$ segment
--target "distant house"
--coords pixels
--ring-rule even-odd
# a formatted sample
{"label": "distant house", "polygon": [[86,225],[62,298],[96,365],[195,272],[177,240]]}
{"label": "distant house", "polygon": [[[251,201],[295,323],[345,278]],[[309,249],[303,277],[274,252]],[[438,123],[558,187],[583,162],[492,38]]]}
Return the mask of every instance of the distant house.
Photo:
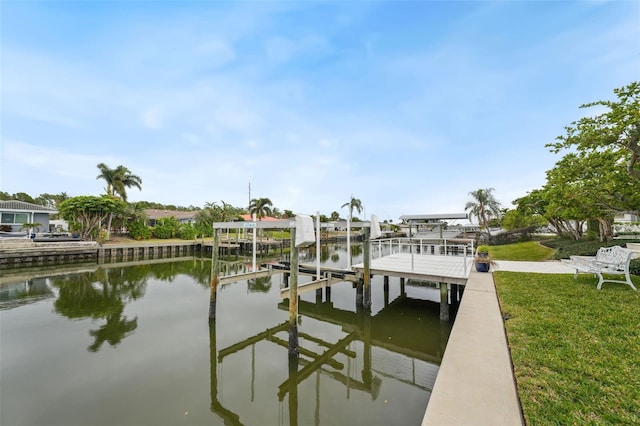
{"label": "distant house", "polygon": [[621,213],[616,213],[614,217],[614,222],[625,223],[631,223],[640,222],[640,217],[639,215],[632,212],[619,212]]}
{"label": "distant house", "polygon": [[19,232],[24,223],[38,223],[42,224],[34,229],[35,232],[49,232],[50,215],[58,213],[57,210],[44,206],[26,202],[14,200],[0,201],[0,230],[6,232]]}
{"label": "distant house", "polygon": [[[238,216],[243,219],[245,221],[253,221],[253,219],[251,214],[243,214]],[[276,221],[281,220],[276,218],[268,216],[265,216],[261,218],[261,221]]]}
{"label": "distant house", "polygon": [[159,209],[145,209],[144,212],[149,217],[148,226],[155,226],[157,220],[165,218],[174,217],[181,223],[194,223],[197,215],[199,211],[179,211]]}

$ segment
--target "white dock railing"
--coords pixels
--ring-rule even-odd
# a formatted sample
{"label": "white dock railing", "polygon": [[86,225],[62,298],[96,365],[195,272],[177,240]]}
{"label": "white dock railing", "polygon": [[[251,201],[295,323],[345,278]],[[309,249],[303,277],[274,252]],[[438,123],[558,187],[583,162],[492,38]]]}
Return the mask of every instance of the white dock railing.
{"label": "white dock railing", "polygon": [[473,257],[475,251],[473,239],[456,239],[452,240],[444,239],[427,239],[403,237],[399,238],[380,239],[371,241],[371,258],[377,258],[398,253],[408,253],[422,255],[457,256]]}

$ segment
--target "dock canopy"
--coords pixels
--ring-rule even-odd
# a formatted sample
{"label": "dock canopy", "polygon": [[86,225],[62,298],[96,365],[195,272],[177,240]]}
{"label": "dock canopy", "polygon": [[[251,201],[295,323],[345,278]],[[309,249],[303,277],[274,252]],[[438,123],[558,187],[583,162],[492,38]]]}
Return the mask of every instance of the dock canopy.
{"label": "dock canopy", "polygon": [[400,220],[406,223],[439,223],[446,220],[464,219],[468,219],[468,215],[465,213],[449,213],[447,214],[433,214],[411,215],[404,215],[400,216]]}

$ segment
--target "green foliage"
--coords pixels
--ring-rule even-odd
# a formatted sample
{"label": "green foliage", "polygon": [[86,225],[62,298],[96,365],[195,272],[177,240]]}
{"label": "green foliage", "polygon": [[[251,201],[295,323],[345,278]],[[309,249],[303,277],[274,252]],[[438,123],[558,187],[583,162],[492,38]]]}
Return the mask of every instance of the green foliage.
{"label": "green foliage", "polygon": [[566,259],[573,255],[588,256],[595,256],[600,247],[608,247],[616,245],[625,247],[627,242],[628,243],[638,242],[635,240],[618,240],[603,242],[595,240],[577,240],[579,241],[563,238],[558,238],[554,239],[546,240],[540,242],[544,245],[551,248],[556,249],[555,259]]}
{"label": "green foliage", "polygon": [[81,196],[70,198],[61,203],[59,207],[59,212],[64,219],[78,228],[81,238],[86,239],[92,235],[96,235],[101,222],[111,214],[115,215],[124,212],[126,204],[122,201],[105,195],[100,197],[92,196]]}
{"label": "green foliage", "polygon": [[158,219],[153,229],[153,234],[156,238],[163,239],[168,239],[172,238],[177,237],[180,227],[180,222],[173,216],[171,217]]}
{"label": "green foliage", "polygon": [[479,253],[489,253],[489,246],[487,245],[480,245],[479,247],[478,245],[476,252]]}
{"label": "green foliage", "polygon": [[493,194],[494,188],[488,188],[484,189],[480,189],[468,193],[474,199],[466,203],[465,207],[465,211],[469,210],[472,216],[475,216],[478,220],[480,227],[487,228],[492,217],[496,218],[500,216],[500,203],[495,198]]}
{"label": "green foliage", "polygon": [[349,216],[354,222],[353,211],[356,210],[359,214],[362,212],[363,208],[361,200],[356,198],[352,195],[351,196],[350,201],[342,205],[341,208],[348,207],[349,209]]}
{"label": "green foliage", "polygon": [[522,209],[509,209],[502,215],[502,227],[507,230],[514,230],[533,226],[538,227],[545,226],[548,222],[544,217],[536,213]]}
{"label": "green foliage", "polygon": [[193,240],[197,237],[198,232],[195,226],[190,223],[183,223],[179,225],[178,235],[179,237],[186,240]]}
{"label": "green foliage", "polygon": [[255,214],[257,219],[261,220],[263,217],[272,215],[272,210],[273,202],[268,198],[259,198],[257,199],[251,199],[249,207],[249,211],[252,215]]}
{"label": "green foliage", "polygon": [[[545,217],[558,231],[560,235],[578,239],[582,238],[582,225],[588,220],[597,220],[599,237],[603,240],[611,239],[613,213],[617,211],[636,211],[640,209],[640,117],[640,83],[634,82],[625,87],[613,90],[618,101],[597,101],[580,107],[605,107],[605,112],[585,117],[566,127],[566,134],[557,138],[555,143],[546,145],[555,153],[565,150],[570,150],[547,173],[547,182],[543,188],[515,201],[520,209],[528,209]],[[591,235],[595,235],[594,226]]]}
{"label": "green foliage", "polygon": [[146,223],[142,220],[136,220],[129,222],[127,226],[128,232],[131,237],[136,240],[145,240],[150,239],[152,235],[152,231],[150,227],[146,225]]}
{"label": "green foliage", "polygon": [[123,201],[127,201],[126,189],[132,187],[136,187],[141,190],[142,181],[140,177],[132,174],[128,168],[122,165],[117,166],[114,170],[103,163],[97,165],[100,172],[96,179],[104,179],[107,185],[105,189],[108,196],[119,196]]}
{"label": "green foliage", "polygon": [[108,234],[106,230],[102,229],[100,229],[97,234],[97,236],[96,241],[101,245],[107,240]]}

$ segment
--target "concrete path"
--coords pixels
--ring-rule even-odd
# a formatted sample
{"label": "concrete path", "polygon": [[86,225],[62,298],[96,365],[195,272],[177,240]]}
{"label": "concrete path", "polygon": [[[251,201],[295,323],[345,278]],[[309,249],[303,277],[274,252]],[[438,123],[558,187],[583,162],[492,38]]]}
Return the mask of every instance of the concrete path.
{"label": "concrete path", "polygon": [[547,261],[543,262],[525,261],[508,261],[500,260],[496,262],[496,266],[491,270],[496,271],[508,271],[515,272],[538,273],[565,274],[573,274],[576,270],[559,261]]}
{"label": "concrete path", "polygon": [[493,426],[498,425],[524,425],[523,421],[505,333],[492,274],[472,272],[465,290],[426,411],[422,426],[461,425]]}

